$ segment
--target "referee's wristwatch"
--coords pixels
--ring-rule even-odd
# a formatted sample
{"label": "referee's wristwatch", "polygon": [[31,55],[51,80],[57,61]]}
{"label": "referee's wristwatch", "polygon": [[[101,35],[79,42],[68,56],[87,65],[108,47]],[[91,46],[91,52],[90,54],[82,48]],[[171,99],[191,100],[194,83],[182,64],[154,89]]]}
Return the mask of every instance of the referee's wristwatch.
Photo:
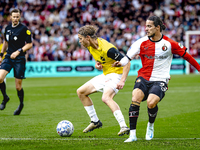
{"label": "referee's wristwatch", "polygon": [[18,50],[21,54],[23,52],[22,48],[19,48]]}

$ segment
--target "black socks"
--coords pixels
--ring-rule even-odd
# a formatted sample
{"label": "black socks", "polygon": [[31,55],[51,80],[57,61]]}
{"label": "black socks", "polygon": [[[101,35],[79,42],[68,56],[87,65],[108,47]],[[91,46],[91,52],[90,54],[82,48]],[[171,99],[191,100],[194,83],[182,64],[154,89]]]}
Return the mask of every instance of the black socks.
{"label": "black socks", "polygon": [[157,115],[158,110],[158,106],[156,105],[153,109],[149,109],[148,107],[148,111],[149,121],[150,123],[154,123],[155,120]]}
{"label": "black socks", "polygon": [[6,85],[4,81],[0,84],[0,87],[2,94],[5,100],[6,96],[7,98],[6,89]]}
{"label": "black socks", "polygon": [[135,129],[136,129],[137,121],[139,114],[140,104],[136,102],[132,102],[131,106],[130,104],[129,113],[129,118],[130,130]]}
{"label": "black socks", "polygon": [[17,91],[18,96],[21,104],[22,102],[23,104],[24,94],[23,88],[19,91]]}

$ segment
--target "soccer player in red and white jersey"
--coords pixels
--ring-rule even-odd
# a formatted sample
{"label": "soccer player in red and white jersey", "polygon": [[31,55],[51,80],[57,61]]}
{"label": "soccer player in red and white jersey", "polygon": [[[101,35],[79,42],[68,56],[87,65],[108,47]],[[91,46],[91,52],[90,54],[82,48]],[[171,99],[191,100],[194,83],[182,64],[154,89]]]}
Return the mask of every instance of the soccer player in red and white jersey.
{"label": "soccer player in red and white jersey", "polygon": [[147,100],[148,113],[149,119],[147,126],[146,136],[146,140],[151,140],[154,135],[154,123],[158,110],[157,104],[163,99],[168,88],[167,84],[170,78],[170,68],[173,56],[173,54],[177,54],[186,60],[192,65],[200,72],[200,66],[194,58],[188,53],[186,51],[187,48],[169,38],[161,33],[165,28],[164,24],[159,17],[155,16],[150,16],[146,22],[146,29],[147,36],[140,39],[133,43],[128,51],[126,56],[123,57],[120,61],[116,61],[112,66],[119,67],[124,66],[133,58],[138,54],[141,58],[142,64],[142,68],[138,72],[138,76],[135,82],[134,90],[132,92],[132,101],[129,110],[130,135],[128,139],[123,142],[132,142],[137,140],[136,133],[136,128],[137,120],[139,115],[140,103],[143,101]]}

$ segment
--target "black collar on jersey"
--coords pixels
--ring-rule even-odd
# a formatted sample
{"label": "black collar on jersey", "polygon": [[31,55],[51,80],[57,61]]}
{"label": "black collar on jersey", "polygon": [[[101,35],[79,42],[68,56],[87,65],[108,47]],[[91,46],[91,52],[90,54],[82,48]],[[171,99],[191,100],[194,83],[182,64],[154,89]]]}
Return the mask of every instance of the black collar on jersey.
{"label": "black collar on jersey", "polygon": [[11,23],[12,28],[13,28],[17,27],[20,23],[19,21],[18,24],[15,26],[14,27]]}
{"label": "black collar on jersey", "polygon": [[155,41],[151,40],[149,36],[148,37],[151,42],[158,42],[162,40],[163,38],[163,33],[161,37],[158,41]]}

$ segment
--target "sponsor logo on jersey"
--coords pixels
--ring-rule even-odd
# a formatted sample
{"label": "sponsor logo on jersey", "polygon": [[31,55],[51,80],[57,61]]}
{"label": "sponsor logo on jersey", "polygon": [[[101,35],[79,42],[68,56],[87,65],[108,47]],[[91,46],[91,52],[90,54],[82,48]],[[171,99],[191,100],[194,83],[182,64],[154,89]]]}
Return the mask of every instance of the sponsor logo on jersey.
{"label": "sponsor logo on jersey", "polygon": [[151,59],[165,59],[169,56],[153,56],[149,55],[151,56],[145,55],[144,55],[146,58]]}
{"label": "sponsor logo on jersey", "polygon": [[165,44],[162,46],[162,50],[165,51],[168,49],[166,45]]}
{"label": "sponsor logo on jersey", "polygon": [[101,61],[98,61],[102,64],[105,64],[105,58],[101,56],[100,57]]}
{"label": "sponsor logo on jersey", "polygon": [[28,30],[26,31],[27,35],[30,35],[31,34],[30,30]]}

